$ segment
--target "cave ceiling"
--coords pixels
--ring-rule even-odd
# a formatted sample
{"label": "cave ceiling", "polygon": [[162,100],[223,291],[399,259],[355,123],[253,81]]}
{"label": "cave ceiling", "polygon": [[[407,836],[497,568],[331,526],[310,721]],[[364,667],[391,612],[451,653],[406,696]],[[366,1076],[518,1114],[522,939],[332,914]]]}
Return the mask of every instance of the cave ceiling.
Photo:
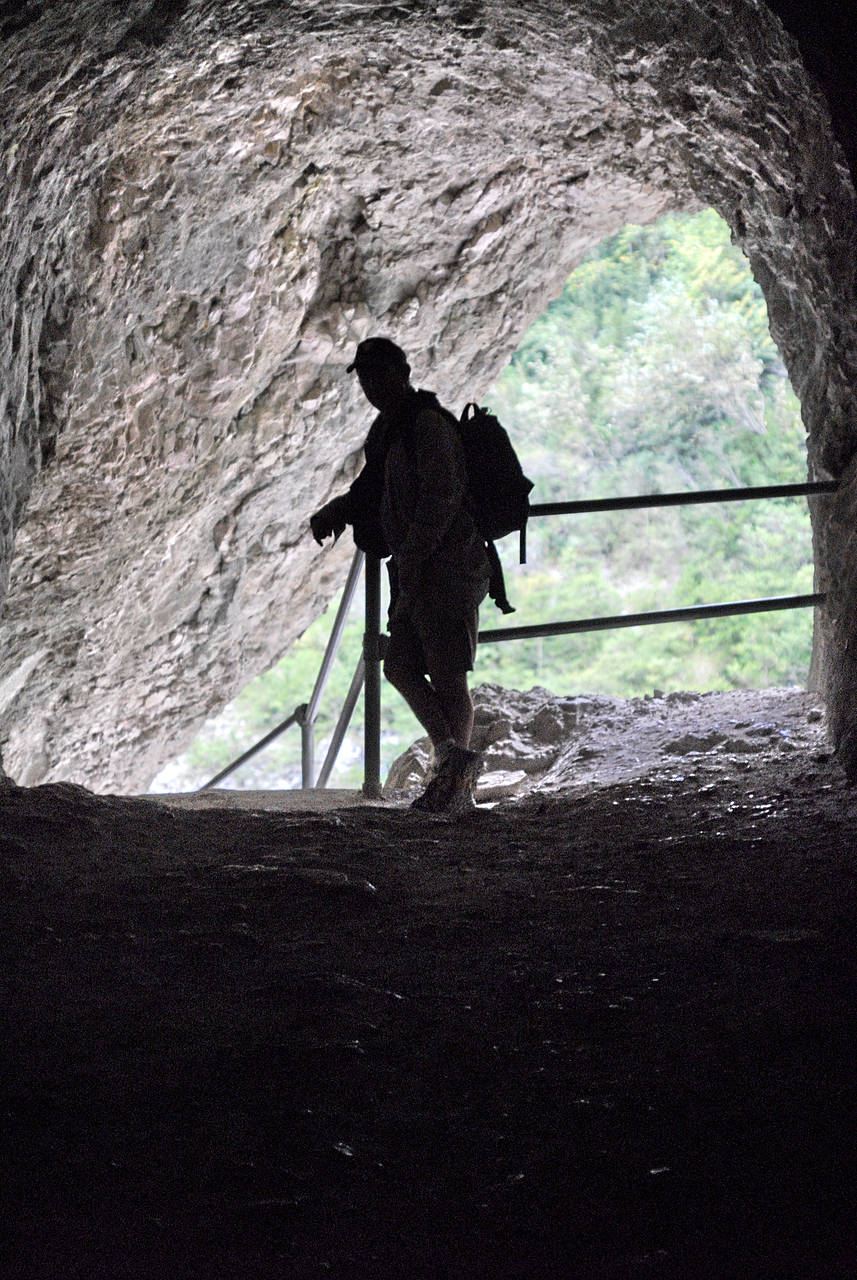
{"label": "cave ceiling", "polygon": [[[320,552],[308,535],[307,516],[354,475],[369,415],[345,369],[357,340],[386,332],[410,352],[416,383],[435,387],[453,407],[484,393],[583,254],[628,221],[645,223],[667,211],[713,205],[728,221],[766,294],[773,332],[802,402],[813,477],[850,476],[854,451],[854,187],[825,99],[792,37],[763,3],[644,0],[632,7],[603,2],[437,3],[108,3],[22,5],[0,28],[0,93],[4,120],[0,182],[0,589],[9,585],[0,626],[0,740],[6,770],[22,784],[65,778],[103,791],[140,789],[249,678],[271,665],[319,612],[345,576],[348,542]],[[819,580],[848,614],[848,585],[836,539],[851,516],[850,498],[815,524]],[[834,626],[824,653],[843,643]]]}

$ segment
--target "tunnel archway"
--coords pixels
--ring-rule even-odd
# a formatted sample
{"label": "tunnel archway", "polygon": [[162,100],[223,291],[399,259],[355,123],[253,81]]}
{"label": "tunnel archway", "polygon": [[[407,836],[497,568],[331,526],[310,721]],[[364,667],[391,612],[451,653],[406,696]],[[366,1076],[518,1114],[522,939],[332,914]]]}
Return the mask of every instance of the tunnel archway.
{"label": "tunnel archway", "polygon": [[[723,220],[710,209],[691,215],[667,215],[644,227],[629,225],[589,254],[529,331],[485,400],[508,429],[538,503],[656,492],[680,492],[795,482],[806,473],[806,447],[799,407],[771,338],[762,294]],[[526,563],[522,567],[515,535],[498,543],[515,612],[511,625],[812,592],[812,544],[805,498],[534,518],[528,526]],[[507,690],[547,690],[553,696],[593,695],[637,699],[685,691],[808,687],[813,615],[803,608],[661,627],[605,630],[480,647],[473,682]],[[252,680],[151,783],[152,792],[194,792],[283,723],[310,692],[323,661],[338,597],[273,667]],[[304,766],[300,731],[295,723],[217,784],[225,788],[267,792],[300,786]],[[313,727],[317,763],[325,756],[361,651],[364,609],[353,607]],[[403,700],[391,693],[381,699],[381,777],[424,731]],[[327,785],[359,789],[363,775],[363,715],[359,701]],[[489,630],[502,622],[488,600],[481,621]],[[483,693],[482,716],[494,705],[491,689]]]}
{"label": "tunnel archway", "polygon": [[2,229],[2,561],[15,557],[0,633],[0,736],[7,770],[24,784],[62,777],[102,789],[140,788],[205,718],[302,632],[343,573],[343,548],[319,557],[306,532],[306,516],[353,472],[366,420],[342,374],[354,342],[382,326],[413,354],[416,371],[461,398],[487,385],[584,252],[622,224],[709,203],[727,219],[766,295],[772,330],[804,408],[811,478],[843,480],[837,500],[814,511],[817,585],[829,598],[819,626],[821,665],[835,737],[846,769],[857,766],[856,674],[848,645],[856,623],[848,533],[852,521],[854,191],[826,109],[793,44],[769,9],[744,3],[645,5],[620,16],[599,3],[397,7],[224,5],[197,0],[177,9],[141,3],[130,14],[96,0],[34,8],[30,24],[4,31],[2,87],[11,105]]}

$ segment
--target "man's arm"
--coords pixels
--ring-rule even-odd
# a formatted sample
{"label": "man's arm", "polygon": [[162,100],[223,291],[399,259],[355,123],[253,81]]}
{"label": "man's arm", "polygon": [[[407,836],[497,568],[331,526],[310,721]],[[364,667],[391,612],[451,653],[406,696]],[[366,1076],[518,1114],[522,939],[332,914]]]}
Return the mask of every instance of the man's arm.
{"label": "man's arm", "polygon": [[[373,421],[364,444],[364,455],[366,464],[348,491],[330,501],[311,517],[310,526],[314,538],[319,545],[332,533],[336,542],[347,524],[354,522],[355,508],[352,491],[366,483],[366,473],[383,465],[384,452],[386,445],[386,438],[382,415],[378,415]],[[357,498],[357,511],[360,504]]]}
{"label": "man's arm", "polygon": [[345,493],[331,500],[312,516],[310,520],[311,531],[316,542],[321,546],[325,539],[332,534],[335,542],[345,529],[349,516],[349,494]]}

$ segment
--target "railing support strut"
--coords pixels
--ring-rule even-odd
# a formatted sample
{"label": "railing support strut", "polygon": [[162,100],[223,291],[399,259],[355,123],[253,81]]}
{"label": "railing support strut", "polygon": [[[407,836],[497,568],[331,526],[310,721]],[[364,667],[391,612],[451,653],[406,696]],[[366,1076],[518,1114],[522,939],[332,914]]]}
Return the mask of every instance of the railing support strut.
{"label": "railing support strut", "polygon": [[381,669],[381,562],[376,556],[367,556],[365,568],[365,629],[363,641],[363,658],[365,670],[364,685],[364,774],[363,793],[367,798],[376,799],[381,797],[380,772]]}
{"label": "railing support strut", "polygon": [[314,753],[315,741],[314,728],[320,700],[339,647],[350,607],[359,579],[364,559],[364,553],[358,549],[355,552],[331,632],[311,696],[307,705],[304,719],[301,723],[302,747],[302,788],[312,788],[314,784]]}
{"label": "railing support strut", "polygon": [[341,712],[332,736],[324,762],[314,786],[320,789],[326,787],[331,772],[336,760],[363,686],[365,671],[365,665],[362,656],[358,663]]}

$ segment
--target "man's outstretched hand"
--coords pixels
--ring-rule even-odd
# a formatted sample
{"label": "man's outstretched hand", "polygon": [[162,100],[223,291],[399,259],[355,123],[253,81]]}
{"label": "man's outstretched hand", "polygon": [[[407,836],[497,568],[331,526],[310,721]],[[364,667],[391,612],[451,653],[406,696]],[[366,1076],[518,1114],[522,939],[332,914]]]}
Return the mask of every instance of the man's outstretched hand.
{"label": "man's outstretched hand", "polygon": [[347,495],[342,495],[331,500],[311,517],[310,524],[312,534],[316,542],[321,545],[325,539],[332,534],[335,542],[345,529],[346,523]]}

